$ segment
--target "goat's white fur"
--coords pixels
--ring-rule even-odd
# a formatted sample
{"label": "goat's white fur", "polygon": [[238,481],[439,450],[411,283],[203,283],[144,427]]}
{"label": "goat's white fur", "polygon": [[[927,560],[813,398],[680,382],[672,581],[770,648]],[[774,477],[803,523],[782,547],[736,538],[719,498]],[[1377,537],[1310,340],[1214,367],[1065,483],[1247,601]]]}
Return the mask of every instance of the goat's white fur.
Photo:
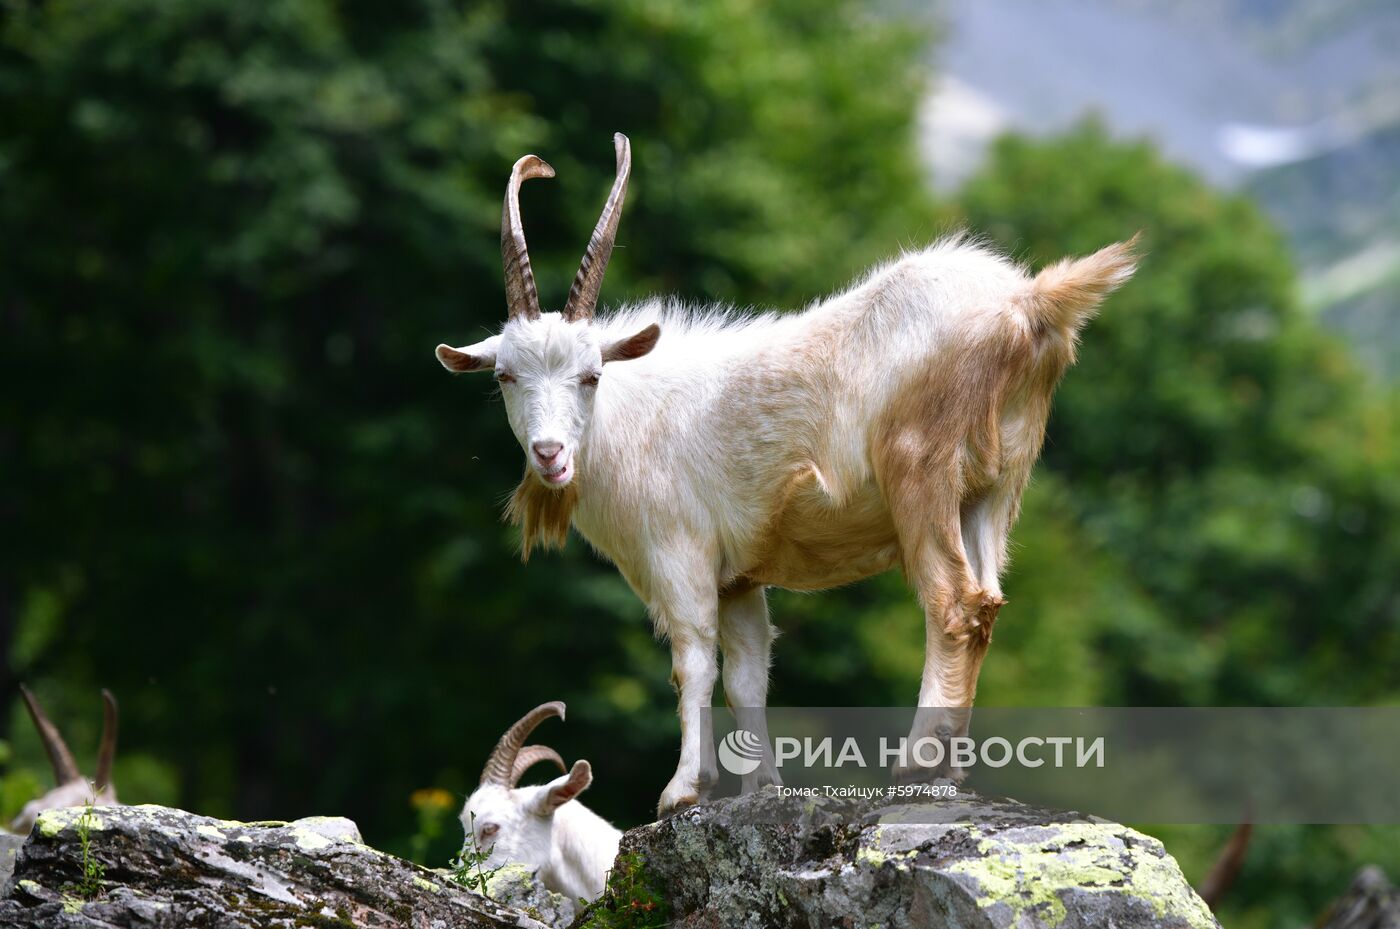
{"label": "goat's white fur", "polygon": [[618,849],[621,832],[574,798],[591,783],[592,775],[588,761],[576,761],[570,772],[544,785],[511,788],[500,784],[484,783],[468,798],[461,815],[464,833],[472,837],[477,848],[491,850],[485,868],[497,868],[509,863],[520,863],[532,870],[547,888],[575,900],[582,898],[593,900],[601,894]]}
{"label": "goat's white fur", "polygon": [[[763,588],[819,589],[844,584],[902,564],[927,610],[928,642],[920,707],[968,707],[1000,598],[1007,535],[1042,440],[1051,391],[1073,356],[1078,331],[1103,296],[1132,275],[1131,246],[1113,246],[1088,258],[1056,264],[1035,277],[988,249],[955,237],[882,266],[846,291],[791,315],[743,315],[730,310],[691,310],[672,300],[650,300],[594,320],[566,321],[558,314],[511,318],[500,334],[475,345],[437,350],[448,370],[496,370],[512,428],[539,483],[577,493],[571,523],[600,554],[615,563],[671,644],[683,735],[679,767],[660,798],[662,813],[693,803],[705,794],[717,774],[708,711],[717,677],[716,644],[724,650],[724,692],[731,707],[765,707],[772,641]],[[959,404],[993,403],[990,452],[976,451],[972,435],[941,435],[940,404]],[[662,336],[646,356],[603,367],[606,359],[656,324]],[[997,399],[927,393],[940,377],[953,377],[942,389],[973,391],[976,376],[1000,385]],[[955,462],[947,483],[918,471],[919,456],[943,451]],[[949,719],[933,715],[920,722],[925,734],[950,735]],[[999,354],[1014,355],[1025,372],[1000,380]],[[551,463],[531,450],[541,441],[564,447]],[[750,776],[751,784],[777,781],[771,762]],[[898,481],[919,486],[897,498]],[[966,367],[969,385],[952,376]]]}

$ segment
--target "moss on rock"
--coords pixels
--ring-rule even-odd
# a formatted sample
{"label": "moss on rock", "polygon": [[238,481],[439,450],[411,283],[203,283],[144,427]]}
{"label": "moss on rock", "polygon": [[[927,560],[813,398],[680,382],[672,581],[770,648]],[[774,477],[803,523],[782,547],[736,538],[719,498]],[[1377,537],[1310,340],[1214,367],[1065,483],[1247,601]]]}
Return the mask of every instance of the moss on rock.
{"label": "moss on rock", "polygon": [[[0,899],[0,929],[47,925],[72,929],[138,925],[154,929],[186,929],[189,913],[201,913],[201,925],[294,926],[329,927],[417,924],[492,929],[545,929],[544,925],[521,912],[461,888],[436,882],[431,871],[365,846],[353,822],[334,817],[313,817],[289,823],[261,824],[214,819],[163,807],[144,806],[46,811],[16,860],[18,871],[9,896]],[[78,824],[86,817],[90,855],[108,871],[100,895],[87,899],[73,890],[84,871]]]}
{"label": "moss on rock", "polygon": [[707,804],[625,835],[622,853],[644,864],[646,880],[668,900],[676,923],[756,929],[868,924],[897,929],[936,925],[957,929],[1078,929],[1086,927],[1219,929],[1217,923],[1158,841],[1122,826],[970,794],[936,809],[943,819],[910,805],[882,809],[875,800],[790,803],[769,791]]}

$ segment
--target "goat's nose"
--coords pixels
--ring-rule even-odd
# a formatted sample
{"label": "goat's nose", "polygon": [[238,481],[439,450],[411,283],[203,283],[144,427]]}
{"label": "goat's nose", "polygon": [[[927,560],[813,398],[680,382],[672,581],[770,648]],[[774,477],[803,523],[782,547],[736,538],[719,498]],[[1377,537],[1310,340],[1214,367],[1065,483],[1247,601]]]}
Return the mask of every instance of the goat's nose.
{"label": "goat's nose", "polygon": [[532,444],[532,449],[539,459],[544,463],[549,463],[560,454],[563,448],[561,443],[553,441],[547,441],[545,442],[536,442]]}

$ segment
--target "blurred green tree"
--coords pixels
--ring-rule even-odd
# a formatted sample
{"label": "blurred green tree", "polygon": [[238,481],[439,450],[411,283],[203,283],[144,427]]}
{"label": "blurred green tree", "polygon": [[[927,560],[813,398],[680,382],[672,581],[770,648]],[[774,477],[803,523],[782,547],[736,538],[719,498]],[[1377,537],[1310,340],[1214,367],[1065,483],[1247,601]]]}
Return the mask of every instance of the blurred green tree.
{"label": "blurred green tree", "polygon": [[1292,705],[1365,703],[1400,698],[1393,669],[1400,661],[1400,599],[1391,568],[1400,556],[1399,420],[1393,392],[1379,388],[1297,306],[1295,273],[1281,238],[1249,200],[1213,193],[1186,171],[1166,164],[1148,146],[1115,144],[1093,123],[1047,144],[1008,137],[958,199],[968,224],[1036,266],[1143,228],[1145,259],[1131,286],[1115,297],[1087,334],[1079,365],[1067,377],[1057,398],[1042,467],[1066,489],[1065,505],[1087,548],[1112,555],[1150,610],[1125,599],[1122,617],[1110,603],[1103,622],[1074,628],[1097,639],[1093,652],[1111,670],[1099,699],[1122,704]]}
{"label": "blurred green tree", "polygon": [[[1214,192],[1145,145],[1112,142],[1103,127],[1090,122],[1056,140],[1003,139],[957,199],[964,223],[1034,266],[1144,230],[1142,267],[1086,333],[1080,360],[1058,392],[1043,460],[1017,532],[1007,607],[982,678],[981,701],[1012,704],[1209,705],[1391,704],[1400,698],[1400,595],[1393,566],[1400,561],[1400,409],[1393,387],[1374,383],[1298,306],[1294,270],[1280,238],[1250,201]],[[1365,861],[1400,873],[1395,827],[1258,827],[1240,880],[1219,911],[1225,926],[1309,925]],[[1223,844],[1228,828],[1149,827],[1199,880]]]}
{"label": "blurred green tree", "polygon": [[[842,0],[813,3],[375,3],[290,0],[247,6],[215,0],[16,3],[5,4],[0,60],[0,237],[4,241],[0,413],[6,468],[3,604],[4,672],[34,680],[79,749],[91,745],[89,707],[99,681],[120,694],[127,719],[119,780],[134,799],[149,791],[202,810],[257,817],[333,808],[357,817],[374,841],[402,844],[413,830],[409,791],[433,783],[465,791],[499,731],[528,706],[555,697],[571,702],[571,722],[543,734],[571,757],[590,754],[598,772],[597,806],[629,823],[645,818],[675,739],[667,660],[622,581],[576,546],[562,558],[524,570],[497,510],[522,465],[486,381],[448,379],[430,353],[439,340],[464,340],[504,319],[498,240],[500,202],[511,161],[531,149],[553,161],[560,180],[525,189],[527,223],[545,302],[560,303],[611,180],[611,131],[627,130],[637,149],[633,188],[607,299],[664,289],[697,298],[795,302],[856,272],[902,236],[927,238],[930,216],[908,119],[920,95],[922,34]],[[13,726],[21,758],[37,758],[28,726]]]}

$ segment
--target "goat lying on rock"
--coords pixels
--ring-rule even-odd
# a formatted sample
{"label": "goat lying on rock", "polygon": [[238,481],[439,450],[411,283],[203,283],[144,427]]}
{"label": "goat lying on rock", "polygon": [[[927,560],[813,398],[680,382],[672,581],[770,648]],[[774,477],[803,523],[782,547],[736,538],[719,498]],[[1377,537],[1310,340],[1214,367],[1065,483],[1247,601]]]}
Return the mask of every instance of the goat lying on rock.
{"label": "goat lying on rock", "polygon": [[[519,217],[520,183],[555,172],[534,154],[517,161],[508,184],[501,234],[509,318],[499,334],[465,347],[437,346],[437,358],[451,372],[493,371],[528,465],[507,512],[522,528],[525,557],[535,544],[561,545],[571,525],[618,568],[670,642],[683,737],[678,769],[660,797],[662,814],[697,802],[716,780],[715,749],[707,716],[717,678],[716,645],[724,651],[723,684],[730,707],[766,707],[771,641],[765,587],[814,590],[845,584],[900,566],[916,592],[926,615],[926,651],[919,705],[913,738],[961,736],[999,609],[1008,534],[1042,442],[1054,387],[1074,359],[1078,335],[1104,297],[1133,274],[1132,242],[1112,245],[1084,259],[1060,261],[1034,276],[985,247],[953,237],[879,267],[849,289],[794,314],[742,316],[715,309],[690,311],[669,299],[653,299],[595,320],[594,309],[616,234],[630,171],[630,145],[616,135],[617,177],[561,313],[542,313]],[[778,780],[769,758],[744,786]]]}
{"label": "goat lying on rock", "polygon": [[115,699],[109,691],[103,689],[104,719],[94,779],[90,781],[82,775],[72,754],[55,725],[49,720],[37,698],[26,686],[20,685],[21,694],[52,765],[57,786],[40,797],[26,804],[9,826],[10,832],[28,834],[40,812],[47,810],[87,805],[105,806],[118,804],[115,789],[111,782],[111,772],[115,754],[118,723],[118,711]]}
{"label": "goat lying on rock", "polygon": [[[545,887],[573,899],[594,899],[601,894],[618,849],[622,833],[575,799],[593,781],[589,761],[579,760],[568,770],[559,754],[547,746],[523,744],[535,728],[548,717],[565,717],[565,704],[557,701],[538,706],[508,729],[494,749],[482,773],[480,785],[467,800],[460,818],[468,840],[478,848],[491,852],[485,866],[493,869],[515,861],[533,869]],[[542,786],[517,786],[527,769],[545,760],[567,773]]]}

